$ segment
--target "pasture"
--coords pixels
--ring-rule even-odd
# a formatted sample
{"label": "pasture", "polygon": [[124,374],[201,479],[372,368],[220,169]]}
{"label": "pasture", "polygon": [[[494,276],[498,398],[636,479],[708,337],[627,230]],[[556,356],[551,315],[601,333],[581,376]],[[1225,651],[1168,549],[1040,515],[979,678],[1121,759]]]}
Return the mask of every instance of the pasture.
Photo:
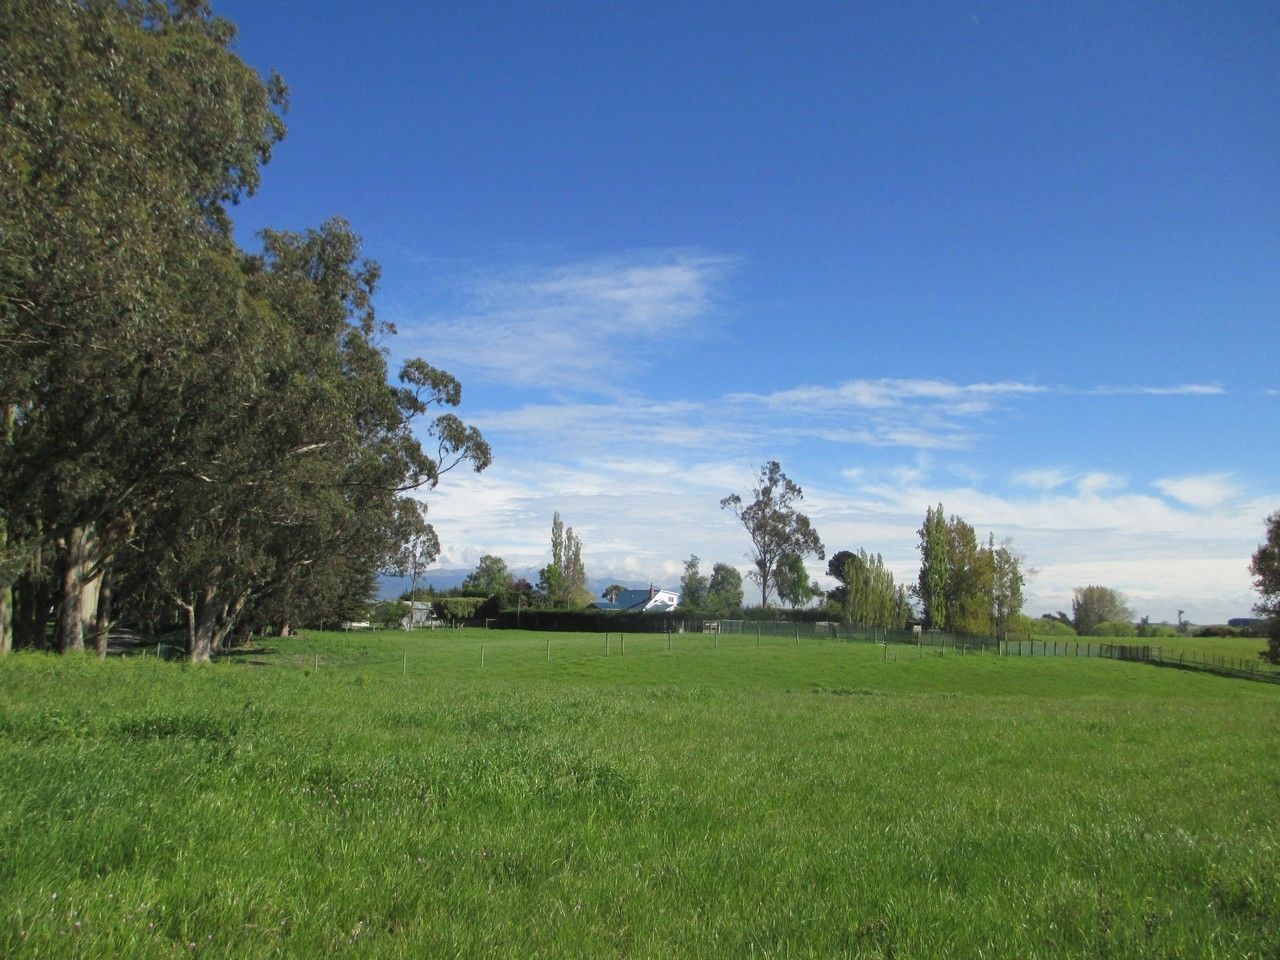
{"label": "pasture", "polygon": [[14,654],[0,663],[0,955],[10,956],[407,957],[1273,957],[1280,951],[1280,686],[1111,660],[945,654],[863,644],[676,635],[629,635],[605,652],[603,635],[470,631],[322,634],[272,641],[203,669],[143,656],[112,661]]}

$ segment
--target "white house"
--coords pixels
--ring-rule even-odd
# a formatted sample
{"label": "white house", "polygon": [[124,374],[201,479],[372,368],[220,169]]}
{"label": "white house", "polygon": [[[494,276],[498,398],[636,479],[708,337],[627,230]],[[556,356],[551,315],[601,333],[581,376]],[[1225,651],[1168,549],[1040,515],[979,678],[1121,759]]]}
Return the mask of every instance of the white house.
{"label": "white house", "polygon": [[433,627],[437,626],[441,623],[436,616],[433,604],[421,601],[412,601],[407,604],[410,612],[402,618],[401,625],[402,629],[414,629],[428,626]]}
{"label": "white house", "polygon": [[675,608],[679,603],[680,595],[673,591],[651,586],[647,589],[619,591],[614,600],[600,599],[593,602],[592,607],[605,610],[622,610],[638,612],[666,612]]}

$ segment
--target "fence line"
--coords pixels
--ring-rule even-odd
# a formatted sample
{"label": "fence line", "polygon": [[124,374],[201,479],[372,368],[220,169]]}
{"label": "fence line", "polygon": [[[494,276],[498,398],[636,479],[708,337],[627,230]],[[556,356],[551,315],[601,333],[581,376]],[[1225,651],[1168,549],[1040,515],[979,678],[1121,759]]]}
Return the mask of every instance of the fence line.
{"label": "fence line", "polygon": [[[723,620],[700,621],[701,633],[683,633],[686,643],[700,636],[717,647],[721,637],[736,637],[758,645],[764,637],[799,644],[802,639],[826,642],[884,644],[887,657],[889,644],[931,649],[939,654],[990,654],[1014,657],[1060,657],[1108,659],[1211,672],[1221,675],[1280,682],[1280,666],[1259,659],[1236,658],[1199,651],[1168,651],[1150,644],[1120,644],[1090,639],[1035,639],[1005,640],[932,631],[888,630],[828,622]],[[407,674],[408,656],[402,652],[393,655],[335,654],[307,655],[300,665],[319,670],[325,666],[372,666],[384,663],[398,663]],[[662,644],[665,653],[673,653],[672,637],[681,635],[680,630],[656,631],[618,631],[615,656],[625,650],[625,633],[666,636]],[[552,658],[551,637],[547,637],[545,652],[548,663]],[[611,655],[607,638],[604,655]],[[478,658],[483,666],[484,649]]]}

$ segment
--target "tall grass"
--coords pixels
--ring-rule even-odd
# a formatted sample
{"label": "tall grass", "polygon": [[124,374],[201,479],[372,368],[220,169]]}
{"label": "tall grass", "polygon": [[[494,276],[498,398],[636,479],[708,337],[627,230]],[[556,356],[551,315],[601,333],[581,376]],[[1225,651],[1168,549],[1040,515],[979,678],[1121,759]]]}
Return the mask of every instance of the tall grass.
{"label": "tall grass", "polygon": [[689,637],[630,636],[609,646],[598,636],[443,631],[417,634],[308,635],[202,669],[150,659],[108,662],[12,655],[0,666],[0,954],[7,956],[384,956],[1161,957],[1274,956],[1280,949],[1280,780],[1280,688],[1110,661],[950,655],[856,644]]}

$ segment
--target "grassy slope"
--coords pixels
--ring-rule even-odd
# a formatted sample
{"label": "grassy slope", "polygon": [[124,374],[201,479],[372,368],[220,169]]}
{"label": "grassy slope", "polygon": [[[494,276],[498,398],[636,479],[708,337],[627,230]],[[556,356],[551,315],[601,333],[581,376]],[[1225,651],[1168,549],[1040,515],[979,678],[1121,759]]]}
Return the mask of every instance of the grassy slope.
{"label": "grassy slope", "polygon": [[1071,659],[911,656],[887,664],[873,645],[677,639],[671,656],[658,636],[628,637],[625,657],[604,658],[601,636],[553,635],[550,665],[542,633],[319,635],[204,670],[155,661],[98,662],[13,656],[0,669],[0,955],[415,956],[1274,956],[1280,949],[1280,777],[1280,687],[1139,665]]}

